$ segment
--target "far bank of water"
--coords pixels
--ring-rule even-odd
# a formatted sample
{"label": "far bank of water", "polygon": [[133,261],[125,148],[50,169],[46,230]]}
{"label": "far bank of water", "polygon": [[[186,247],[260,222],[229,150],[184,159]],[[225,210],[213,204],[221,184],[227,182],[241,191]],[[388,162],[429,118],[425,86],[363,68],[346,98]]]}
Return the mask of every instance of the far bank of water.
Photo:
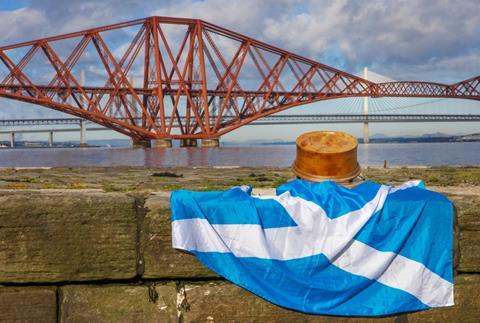
{"label": "far bank of water", "polygon": [[[180,148],[158,149],[120,148],[90,148],[0,149],[0,167],[71,167],[94,166],[144,166],[149,167],[172,166],[270,166],[287,167],[291,165],[295,157],[295,145],[290,145],[261,146],[206,148]],[[394,165],[398,166],[411,165],[437,166],[442,165],[480,165],[480,142],[462,142],[460,143],[405,143],[359,144],[358,155],[360,163],[365,166],[374,166],[383,165],[386,159],[388,165]]]}

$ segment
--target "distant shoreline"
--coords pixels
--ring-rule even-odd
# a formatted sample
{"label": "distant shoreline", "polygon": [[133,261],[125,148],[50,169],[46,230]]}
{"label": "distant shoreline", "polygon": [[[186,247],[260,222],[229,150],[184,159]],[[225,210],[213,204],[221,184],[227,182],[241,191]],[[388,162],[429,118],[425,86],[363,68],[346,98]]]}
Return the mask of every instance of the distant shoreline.
{"label": "distant shoreline", "polygon": [[[369,144],[382,143],[455,143],[476,142],[480,142],[480,138],[468,139],[460,139],[457,137],[414,137],[410,138],[398,137],[391,137],[387,138],[370,138]],[[295,145],[295,141],[287,141],[285,142],[274,142],[256,143],[252,145]],[[357,138],[358,142],[362,144],[364,143],[363,138]]]}
{"label": "distant shoreline", "polygon": [[[471,135],[455,136],[440,136],[400,137],[376,137],[370,138],[369,144],[396,143],[394,144],[409,143],[455,143],[480,142],[480,134],[469,134]],[[235,142],[226,140],[228,141],[221,141],[223,146],[229,147],[244,146],[282,146],[295,145],[295,141],[251,141]],[[112,139],[110,140],[88,140],[88,147],[126,148],[130,146],[130,139]],[[14,145],[18,148],[50,148],[47,141],[28,141],[16,141]],[[57,141],[52,148],[75,148],[80,147],[79,141]],[[9,148],[10,142],[6,141],[0,141],[0,149],[5,148]],[[363,138],[357,138],[358,142],[363,145],[364,142]]]}
{"label": "distant shoreline", "polygon": [[[480,132],[475,134],[463,135],[450,136],[446,135],[434,136],[430,136],[426,135],[417,137],[374,137],[376,136],[370,138],[369,143],[455,143],[476,142],[480,142]],[[251,145],[259,145],[263,146],[268,145],[295,145],[295,141],[270,141],[266,142],[254,141],[249,142],[245,142]],[[364,139],[362,138],[357,138],[358,142],[364,144]],[[228,144],[235,145],[240,145],[246,143],[234,143],[232,142]]]}

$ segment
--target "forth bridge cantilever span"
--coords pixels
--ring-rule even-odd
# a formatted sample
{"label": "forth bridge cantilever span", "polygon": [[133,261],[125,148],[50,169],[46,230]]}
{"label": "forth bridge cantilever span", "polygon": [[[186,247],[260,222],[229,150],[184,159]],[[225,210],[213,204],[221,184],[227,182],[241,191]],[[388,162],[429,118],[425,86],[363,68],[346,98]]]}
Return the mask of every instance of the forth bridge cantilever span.
{"label": "forth bridge cantilever span", "polygon": [[[136,141],[156,139],[217,139],[222,135],[261,118],[294,107],[319,101],[349,97],[424,97],[480,100],[480,75],[451,85],[438,83],[414,81],[375,83],[290,52],[201,20],[163,17],[148,18],[0,47],[0,97],[27,102],[89,120],[129,136]],[[90,74],[86,83],[83,71],[87,66]]]}

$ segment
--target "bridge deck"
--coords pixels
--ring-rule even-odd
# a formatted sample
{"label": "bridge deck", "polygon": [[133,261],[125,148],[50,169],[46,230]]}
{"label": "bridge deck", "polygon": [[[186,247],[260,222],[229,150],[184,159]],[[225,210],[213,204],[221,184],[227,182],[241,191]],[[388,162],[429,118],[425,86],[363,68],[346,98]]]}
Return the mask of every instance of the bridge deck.
{"label": "bridge deck", "polygon": [[[379,123],[402,122],[408,123],[415,122],[480,122],[480,115],[456,114],[446,114],[440,115],[420,114],[416,115],[408,114],[398,114],[394,115],[384,114],[374,114],[370,115],[356,114],[325,114],[321,115],[315,114],[305,114],[303,115],[278,115],[268,116],[248,124],[252,126],[267,125],[309,124],[338,123]],[[76,125],[79,126],[83,119],[77,118],[49,118],[47,119],[22,119],[0,120],[0,127],[37,126]],[[72,129],[25,129],[19,130],[15,129],[14,132],[28,132],[32,133],[39,132],[51,131],[61,132],[72,131]],[[111,130],[104,127],[89,127],[88,130],[92,131],[107,130]],[[13,131],[11,129],[0,131],[0,133],[8,133]],[[142,118],[136,118],[140,124]],[[87,120],[86,120],[87,124],[95,124]],[[224,118],[226,122],[229,119]]]}

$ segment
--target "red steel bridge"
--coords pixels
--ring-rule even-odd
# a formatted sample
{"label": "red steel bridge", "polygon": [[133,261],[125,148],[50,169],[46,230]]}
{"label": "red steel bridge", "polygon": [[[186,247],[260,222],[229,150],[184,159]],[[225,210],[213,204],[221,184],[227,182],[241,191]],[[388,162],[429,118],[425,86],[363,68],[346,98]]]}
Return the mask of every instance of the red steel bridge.
{"label": "red steel bridge", "polygon": [[[480,100],[480,75],[452,84],[410,81],[376,83],[201,20],[163,17],[148,18],[0,47],[0,97],[31,103],[86,119],[129,136],[136,141],[156,139],[215,139],[233,130],[286,109],[319,101],[350,97],[401,97],[450,98]],[[82,71],[86,68],[91,75],[87,85]]]}

